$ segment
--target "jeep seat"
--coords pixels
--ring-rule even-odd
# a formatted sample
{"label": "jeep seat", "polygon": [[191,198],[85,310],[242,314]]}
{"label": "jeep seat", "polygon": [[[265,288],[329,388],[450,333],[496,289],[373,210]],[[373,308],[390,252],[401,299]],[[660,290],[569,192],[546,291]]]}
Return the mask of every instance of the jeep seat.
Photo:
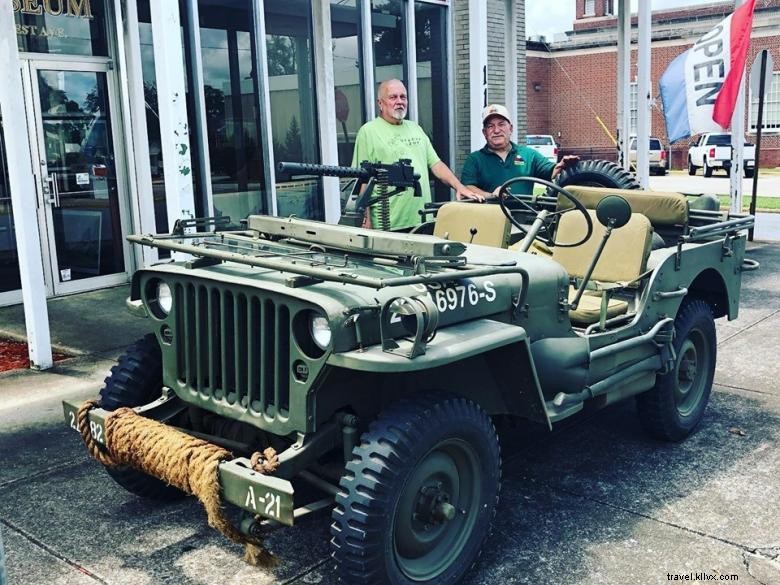
{"label": "jeep seat", "polygon": [[490,204],[480,204],[460,202],[450,202],[441,206],[436,216],[433,235],[444,238],[465,243],[471,243],[502,248],[506,248],[509,242],[511,224],[498,205]]}
{"label": "jeep seat", "polygon": [[[628,312],[628,302],[610,297],[611,292],[627,288],[636,288],[646,268],[651,246],[653,230],[647,216],[633,212],[626,226],[614,229],[594,269],[589,286],[594,289],[583,295],[576,310],[569,311],[570,320],[577,325],[586,325],[601,321],[602,327],[604,320]],[[598,222],[594,211],[588,210],[593,222],[593,232],[588,240],[576,247],[566,248],[555,246],[551,258],[561,264],[573,279],[583,278],[605,232],[605,227]],[[563,242],[575,242],[583,237],[586,227],[585,220],[579,212],[572,211],[563,215],[560,219],[556,240]],[[569,301],[573,300],[577,288],[570,286]]]}

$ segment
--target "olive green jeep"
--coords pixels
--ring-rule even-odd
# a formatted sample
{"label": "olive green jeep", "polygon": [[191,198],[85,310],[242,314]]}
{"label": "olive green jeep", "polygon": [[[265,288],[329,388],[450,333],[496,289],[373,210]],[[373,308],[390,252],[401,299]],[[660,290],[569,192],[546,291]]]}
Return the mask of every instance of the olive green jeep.
{"label": "olive green jeep", "polygon": [[[501,460],[495,420],[527,421],[548,428],[580,412],[635,396],[641,425],[655,438],[677,441],[687,437],[701,420],[710,395],[716,362],[715,318],[737,318],[742,272],[758,266],[745,258],[745,233],[754,218],[694,210],[684,195],[592,186],[561,186],[536,180],[549,190],[541,196],[513,196],[511,181],[503,187],[498,204],[448,203],[431,209],[438,216],[418,230],[432,233],[393,233],[292,218],[249,216],[243,230],[223,231],[219,220],[179,222],[172,234],[130,236],[132,242],[171,251],[173,259],[136,272],[127,308],[149,320],[150,334],[131,346],[113,369],[100,393],[100,408],[88,411],[92,438],[102,444],[109,412],[125,406],[231,451],[234,457],[218,464],[222,500],[249,514],[241,529],[251,534],[264,524],[291,524],[309,512],[332,508],[332,549],[340,578],[347,583],[455,583],[475,561],[489,532],[500,492]],[[137,469],[122,466],[107,468],[118,484],[140,496],[165,499],[181,496],[180,491]],[[278,452],[278,469],[263,475],[252,470],[250,455],[271,446]],[[66,419],[75,427],[78,405],[65,403]]]}

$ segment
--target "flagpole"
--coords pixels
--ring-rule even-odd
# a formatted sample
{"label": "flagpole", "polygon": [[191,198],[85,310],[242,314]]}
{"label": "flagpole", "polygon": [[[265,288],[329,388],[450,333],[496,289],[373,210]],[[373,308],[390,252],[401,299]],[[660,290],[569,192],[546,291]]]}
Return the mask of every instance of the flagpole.
{"label": "flagpole", "polygon": [[[742,206],[742,178],[744,174],[744,158],[743,154],[745,138],[745,76],[743,72],[735,108],[732,116],[731,127],[732,165],[730,175],[730,213],[740,213]],[[735,10],[743,4],[744,0],[735,0],[734,5]]]}

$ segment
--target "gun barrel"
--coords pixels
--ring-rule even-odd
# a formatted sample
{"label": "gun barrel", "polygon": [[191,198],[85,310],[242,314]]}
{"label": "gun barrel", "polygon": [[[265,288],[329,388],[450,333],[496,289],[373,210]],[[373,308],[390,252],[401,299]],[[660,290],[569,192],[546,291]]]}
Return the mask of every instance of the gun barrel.
{"label": "gun barrel", "polygon": [[306,175],[329,176],[352,178],[368,179],[369,175],[365,169],[359,168],[313,164],[290,162],[279,162],[277,168],[280,173],[287,173],[291,175]]}

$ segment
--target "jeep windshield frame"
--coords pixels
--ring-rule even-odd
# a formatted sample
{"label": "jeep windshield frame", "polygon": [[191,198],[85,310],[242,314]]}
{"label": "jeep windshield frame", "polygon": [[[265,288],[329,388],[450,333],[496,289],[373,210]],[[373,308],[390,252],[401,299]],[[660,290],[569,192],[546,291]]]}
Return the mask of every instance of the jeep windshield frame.
{"label": "jeep windshield frame", "polygon": [[[127,238],[132,243],[189,254],[196,257],[221,262],[230,262],[304,276],[321,281],[337,282],[379,289],[389,287],[440,282],[502,274],[519,274],[523,280],[518,301],[520,307],[524,304],[529,282],[528,272],[515,261],[493,264],[468,264],[465,256],[396,256],[392,259],[381,255],[381,250],[347,253],[335,246],[326,246],[288,238],[269,240],[261,238],[254,231],[245,231],[184,234],[132,235]],[[378,276],[361,274],[361,268],[393,268],[396,276]],[[202,266],[197,262],[189,262],[188,267],[196,268]],[[425,236],[443,242],[447,240]]]}

